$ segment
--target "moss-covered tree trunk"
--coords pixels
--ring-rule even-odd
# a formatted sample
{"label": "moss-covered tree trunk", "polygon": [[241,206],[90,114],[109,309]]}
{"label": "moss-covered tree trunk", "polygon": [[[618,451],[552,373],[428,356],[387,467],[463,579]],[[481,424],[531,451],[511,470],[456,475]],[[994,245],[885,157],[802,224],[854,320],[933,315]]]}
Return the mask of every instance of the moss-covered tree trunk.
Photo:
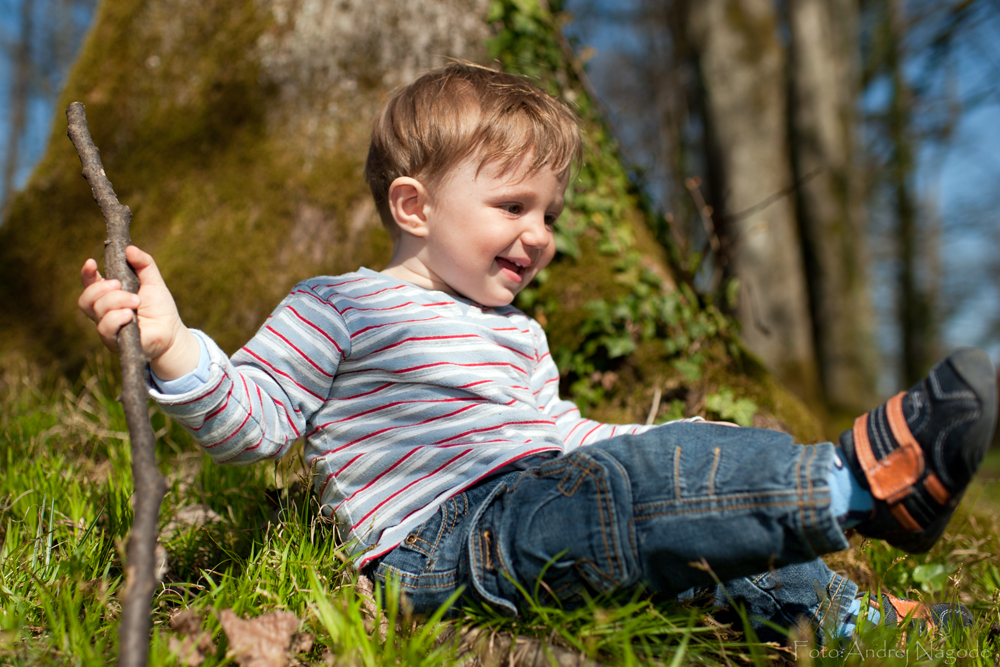
{"label": "moss-covered tree trunk", "polygon": [[[763,423],[783,422],[806,440],[820,435],[810,415],[743,354],[726,319],[672,277],[667,250],[657,243],[602,123],[586,95],[549,6],[523,0],[245,0],[104,0],[61,103],[84,101],[94,138],[120,199],[133,209],[132,240],[155,255],[187,324],[207,331],[230,352],[247,340],[295,281],[318,274],[337,274],[365,265],[378,270],[389,257],[390,240],[381,228],[361,175],[373,114],[393,88],[451,57],[490,62],[537,77],[551,91],[577,106],[586,123],[587,159],[570,189],[568,210],[559,226],[557,261],[517,303],[547,326],[556,359],[565,373],[564,389],[600,419],[644,421],[655,396],[662,396],[656,418],[683,412],[724,415],[740,396],[751,396]],[[0,230],[0,327],[6,333],[2,344],[73,367],[99,342],[75,307],[82,261],[101,252],[104,228],[60,120],[56,122],[47,154]]]}

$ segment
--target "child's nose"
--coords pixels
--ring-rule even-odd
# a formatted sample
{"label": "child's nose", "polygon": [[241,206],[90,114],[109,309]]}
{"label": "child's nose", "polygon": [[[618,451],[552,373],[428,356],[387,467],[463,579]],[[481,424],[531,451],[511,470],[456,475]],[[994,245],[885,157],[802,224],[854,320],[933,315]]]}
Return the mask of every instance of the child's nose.
{"label": "child's nose", "polygon": [[545,214],[537,215],[528,216],[527,225],[521,236],[522,241],[525,245],[544,249],[550,241],[550,234],[545,222]]}

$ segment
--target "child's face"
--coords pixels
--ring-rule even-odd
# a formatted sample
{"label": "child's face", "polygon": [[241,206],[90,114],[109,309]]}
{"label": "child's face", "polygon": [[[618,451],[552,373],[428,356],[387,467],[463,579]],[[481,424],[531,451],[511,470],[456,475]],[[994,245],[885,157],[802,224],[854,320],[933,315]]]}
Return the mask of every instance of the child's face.
{"label": "child's face", "polygon": [[556,173],[546,166],[528,175],[518,165],[502,175],[494,163],[487,163],[477,172],[479,161],[470,157],[458,165],[437,185],[429,189],[428,203],[424,210],[427,217],[427,235],[424,246],[418,257],[437,288],[461,295],[482,305],[495,307],[509,305],[520,290],[527,286],[537,273],[553,259],[555,252],[553,227],[562,210],[569,172]]}

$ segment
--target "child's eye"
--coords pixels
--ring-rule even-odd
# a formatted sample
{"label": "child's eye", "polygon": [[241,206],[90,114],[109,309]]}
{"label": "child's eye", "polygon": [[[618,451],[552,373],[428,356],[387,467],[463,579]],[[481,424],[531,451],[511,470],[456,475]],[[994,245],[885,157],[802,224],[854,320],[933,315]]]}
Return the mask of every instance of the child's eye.
{"label": "child's eye", "polygon": [[511,214],[516,215],[520,214],[523,210],[523,206],[518,203],[508,203],[506,204],[502,204],[501,208]]}
{"label": "child's eye", "polygon": [[559,217],[558,215],[554,215],[550,214],[545,216],[545,225],[551,228],[554,228]]}

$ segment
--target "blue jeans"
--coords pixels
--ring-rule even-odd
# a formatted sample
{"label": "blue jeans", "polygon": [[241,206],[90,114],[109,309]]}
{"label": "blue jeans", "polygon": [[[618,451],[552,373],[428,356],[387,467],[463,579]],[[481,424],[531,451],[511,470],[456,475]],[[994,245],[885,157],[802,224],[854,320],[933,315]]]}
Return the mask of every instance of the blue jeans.
{"label": "blue jeans", "polygon": [[796,445],[788,435],[772,431],[699,423],[664,425],[643,434],[616,437],[487,481],[449,499],[440,510],[379,562],[372,575],[383,583],[393,577],[415,612],[428,613],[438,608],[461,585],[466,596],[515,615],[527,602],[518,586],[547,602],[573,607],[595,594],[643,590],[666,596],[691,595],[691,589],[713,589],[719,601],[725,600],[720,580],[729,596],[744,605],[750,616],[787,626],[803,615],[820,626],[855,597],[857,586],[829,570],[817,557],[849,546],[832,512],[827,481],[834,451],[832,444]]}

